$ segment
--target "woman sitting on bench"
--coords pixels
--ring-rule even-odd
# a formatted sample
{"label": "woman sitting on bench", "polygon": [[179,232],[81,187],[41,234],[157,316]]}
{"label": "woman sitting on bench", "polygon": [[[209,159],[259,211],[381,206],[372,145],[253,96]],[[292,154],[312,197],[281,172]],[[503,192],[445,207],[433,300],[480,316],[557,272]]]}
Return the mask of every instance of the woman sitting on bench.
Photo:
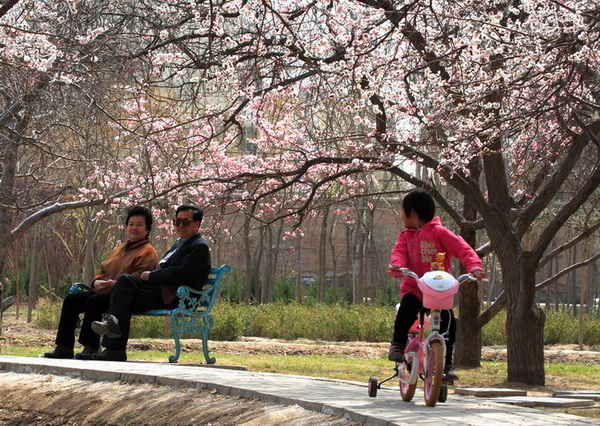
{"label": "woman sitting on bench", "polygon": [[153,219],[151,211],[147,208],[142,206],[135,206],[128,211],[125,222],[127,241],[113,250],[102,264],[92,283],[90,290],[69,294],[63,302],[60,320],[56,338],[56,348],[42,355],[47,358],[72,359],[74,355],[75,333],[80,313],[84,314],[78,341],[84,348],[82,352],[75,355],[77,359],[91,360],[93,354],[99,351],[100,343],[100,336],[91,330],[91,323],[102,320],[102,314],[108,311],[112,289],[118,276],[125,273],[140,276],[143,271],[156,269],[158,265],[158,257],[156,251],[149,241],[149,235],[152,228]]}

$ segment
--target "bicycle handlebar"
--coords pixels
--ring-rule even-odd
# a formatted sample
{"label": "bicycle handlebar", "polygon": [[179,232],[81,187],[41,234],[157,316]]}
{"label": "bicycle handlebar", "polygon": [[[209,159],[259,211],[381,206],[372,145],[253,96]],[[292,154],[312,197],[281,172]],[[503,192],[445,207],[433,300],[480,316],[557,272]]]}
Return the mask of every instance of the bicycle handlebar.
{"label": "bicycle handlebar", "polygon": [[489,283],[489,279],[486,278],[478,279],[476,277],[469,273],[470,274],[464,274],[460,275],[457,279],[458,280],[460,284],[467,281],[476,281],[484,283]]}
{"label": "bicycle handlebar", "polygon": [[[389,268],[392,270],[398,271],[402,273],[404,277],[411,277],[418,281],[420,278],[418,275],[409,269],[404,267],[399,267],[396,265],[389,265]],[[480,281],[487,284],[490,280],[486,278],[479,280],[474,276],[469,273],[467,274],[463,274],[458,277],[457,281],[461,284],[467,281]]]}

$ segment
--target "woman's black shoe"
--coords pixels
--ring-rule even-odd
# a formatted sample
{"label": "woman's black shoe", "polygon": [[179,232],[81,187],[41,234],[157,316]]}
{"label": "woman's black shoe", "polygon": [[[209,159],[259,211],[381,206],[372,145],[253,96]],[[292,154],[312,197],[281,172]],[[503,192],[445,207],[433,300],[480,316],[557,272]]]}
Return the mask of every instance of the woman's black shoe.
{"label": "woman's black shoe", "polygon": [[72,359],[74,355],[74,353],[73,349],[59,344],[56,347],[53,351],[47,352],[43,354],[44,359],[45,358],[62,359]]}

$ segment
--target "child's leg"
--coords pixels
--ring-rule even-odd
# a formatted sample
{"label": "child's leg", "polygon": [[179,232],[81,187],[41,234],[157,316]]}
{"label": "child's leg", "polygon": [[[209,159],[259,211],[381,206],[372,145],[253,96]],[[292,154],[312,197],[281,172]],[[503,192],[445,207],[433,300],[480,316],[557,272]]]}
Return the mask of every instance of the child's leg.
{"label": "child's leg", "polygon": [[440,329],[441,333],[448,331],[446,338],[446,346],[445,369],[445,374],[449,380],[455,380],[459,377],[453,372],[453,350],[456,338],[456,328],[457,320],[452,309],[448,311],[442,311]]}
{"label": "child's leg", "polygon": [[415,296],[411,294],[405,294],[401,300],[400,306],[396,316],[394,327],[394,332],[392,344],[390,351],[389,359],[394,361],[401,362],[404,348],[408,338],[408,331],[416,319],[418,314],[422,307],[422,302]]}

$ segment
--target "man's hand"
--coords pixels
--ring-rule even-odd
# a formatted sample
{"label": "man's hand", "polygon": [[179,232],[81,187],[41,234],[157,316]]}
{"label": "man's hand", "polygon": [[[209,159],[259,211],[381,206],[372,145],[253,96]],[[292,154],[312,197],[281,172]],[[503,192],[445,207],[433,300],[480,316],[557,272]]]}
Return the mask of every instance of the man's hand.
{"label": "man's hand", "polygon": [[149,275],[151,271],[144,271],[140,276],[140,278],[144,281],[149,281]]}

